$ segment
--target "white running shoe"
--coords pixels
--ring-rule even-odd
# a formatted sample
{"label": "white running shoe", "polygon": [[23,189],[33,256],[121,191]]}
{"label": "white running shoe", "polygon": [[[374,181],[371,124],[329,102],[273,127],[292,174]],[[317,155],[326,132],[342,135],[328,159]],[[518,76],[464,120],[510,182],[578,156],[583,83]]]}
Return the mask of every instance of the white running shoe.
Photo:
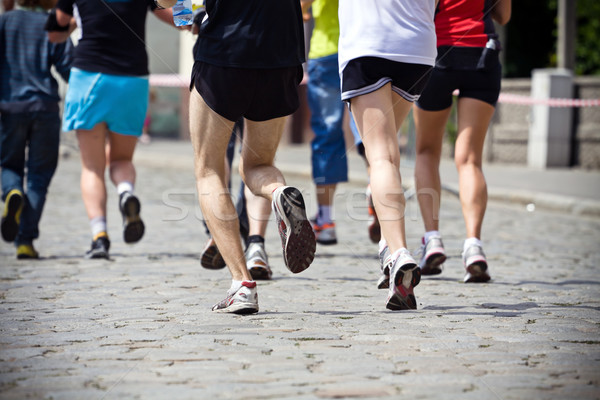
{"label": "white running shoe", "polygon": [[247,268],[254,280],[271,280],[272,272],[268,264],[268,259],[263,243],[254,242],[249,244],[246,250],[245,255]]}
{"label": "white running shoe", "polygon": [[386,243],[385,247],[379,252],[380,269],[381,273],[379,280],[378,278],[377,287],[379,289],[389,289],[389,279],[390,269],[392,264],[392,260],[389,248]]}
{"label": "white running shoe", "polygon": [[234,290],[230,289],[228,290],[226,298],[213,306],[212,311],[224,313],[249,314],[256,313],[259,311],[257,290],[255,281],[243,281],[240,287]]}
{"label": "white running shoe", "polygon": [[[397,257],[393,262],[390,272],[390,284],[386,306],[389,310],[398,310],[417,309],[417,305],[413,289],[419,284],[420,280],[421,272],[418,266],[408,250],[404,249],[399,251]],[[397,255],[395,253],[392,258]]]}
{"label": "white running shoe", "polygon": [[306,215],[305,204],[302,196],[299,190],[293,187],[287,186],[282,186],[273,191],[273,196],[272,207],[275,215],[280,236],[282,243],[284,261],[287,268],[293,273],[298,273],[308,268],[314,259],[316,247],[316,242],[314,233],[310,223]]}
{"label": "white running shoe", "polygon": [[485,254],[480,246],[475,245],[471,245],[463,252],[462,257],[466,273],[464,279],[464,283],[477,283],[488,282],[491,278],[488,272],[488,266]]}
{"label": "white running shoe", "polygon": [[446,260],[444,245],[440,236],[432,236],[426,243],[424,236],[422,239],[422,245],[420,251],[421,254],[420,265],[422,275],[436,275],[441,273],[443,269],[443,264]]}

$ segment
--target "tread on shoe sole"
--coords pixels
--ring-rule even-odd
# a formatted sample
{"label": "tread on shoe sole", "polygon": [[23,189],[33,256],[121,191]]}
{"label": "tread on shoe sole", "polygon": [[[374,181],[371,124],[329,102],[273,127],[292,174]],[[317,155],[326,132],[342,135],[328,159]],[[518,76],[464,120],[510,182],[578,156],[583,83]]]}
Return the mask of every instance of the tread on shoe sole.
{"label": "tread on shoe sole", "polygon": [[130,196],[125,202],[123,209],[124,217],[125,221],[124,222],[123,235],[125,243],[134,243],[140,240],[144,236],[145,227],[143,222],[140,217],[141,205],[138,199],[134,196]]}

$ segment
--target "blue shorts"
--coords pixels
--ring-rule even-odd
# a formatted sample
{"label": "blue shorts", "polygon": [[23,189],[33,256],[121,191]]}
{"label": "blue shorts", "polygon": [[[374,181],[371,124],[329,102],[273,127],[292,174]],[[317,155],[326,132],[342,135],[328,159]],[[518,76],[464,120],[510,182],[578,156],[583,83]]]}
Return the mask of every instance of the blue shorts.
{"label": "blue shorts", "polygon": [[110,131],[124,135],[141,136],[149,101],[149,82],[147,77],[119,76],[81,70],[77,68],[72,68],[70,74],[69,85],[65,101],[65,107],[63,117],[63,131],[78,130],[90,130],[99,123],[105,122]]}

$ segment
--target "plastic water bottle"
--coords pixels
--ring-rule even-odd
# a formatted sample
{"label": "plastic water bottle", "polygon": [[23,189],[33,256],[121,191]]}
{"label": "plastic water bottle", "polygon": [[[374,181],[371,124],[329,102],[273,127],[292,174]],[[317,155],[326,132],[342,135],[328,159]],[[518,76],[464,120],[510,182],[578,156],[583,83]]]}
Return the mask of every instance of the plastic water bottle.
{"label": "plastic water bottle", "polygon": [[192,4],[192,0],[178,0],[176,4],[173,7],[173,15],[175,27],[176,26],[192,25],[193,21]]}

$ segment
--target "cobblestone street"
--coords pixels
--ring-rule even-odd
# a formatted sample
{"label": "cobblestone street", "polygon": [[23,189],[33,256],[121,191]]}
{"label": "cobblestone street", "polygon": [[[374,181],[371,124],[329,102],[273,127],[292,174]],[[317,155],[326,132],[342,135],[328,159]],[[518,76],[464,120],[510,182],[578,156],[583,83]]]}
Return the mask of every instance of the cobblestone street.
{"label": "cobblestone street", "polygon": [[[211,313],[211,305],[222,299],[231,282],[227,270],[212,271],[201,268],[198,258],[206,240],[196,196],[189,144],[183,143],[179,160],[140,158],[136,191],[141,200],[147,236],[133,247],[123,243],[115,189],[109,185],[108,221],[112,244],[110,261],[83,260],[91,238],[79,188],[79,160],[76,151],[65,152],[51,187],[36,246],[42,257],[40,261],[17,261],[12,244],[0,243],[0,399],[254,399],[409,398],[480,399],[599,399],[600,389],[600,218],[537,209],[531,213],[520,203],[490,201],[482,234],[493,280],[487,284],[464,284],[461,257],[464,225],[458,199],[447,192],[443,197],[440,228],[449,257],[441,276],[423,278],[415,291],[419,310],[392,312],[385,309],[386,291],[375,289],[379,271],[376,246],[367,239],[364,186],[360,181],[339,186],[335,209],[339,245],[318,248],[314,264],[299,276],[289,273],[283,263],[279,238],[272,220],[269,226],[266,245],[275,279],[259,283],[260,313],[248,317]],[[417,250],[423,230],[415,199],[408,202],[406,229],[411,250]],[[302,189],[311,215],[316,209],[312,181],[300,175],[287,175],[289,183]],[[148,150],[139,146],[140,157]]]}

